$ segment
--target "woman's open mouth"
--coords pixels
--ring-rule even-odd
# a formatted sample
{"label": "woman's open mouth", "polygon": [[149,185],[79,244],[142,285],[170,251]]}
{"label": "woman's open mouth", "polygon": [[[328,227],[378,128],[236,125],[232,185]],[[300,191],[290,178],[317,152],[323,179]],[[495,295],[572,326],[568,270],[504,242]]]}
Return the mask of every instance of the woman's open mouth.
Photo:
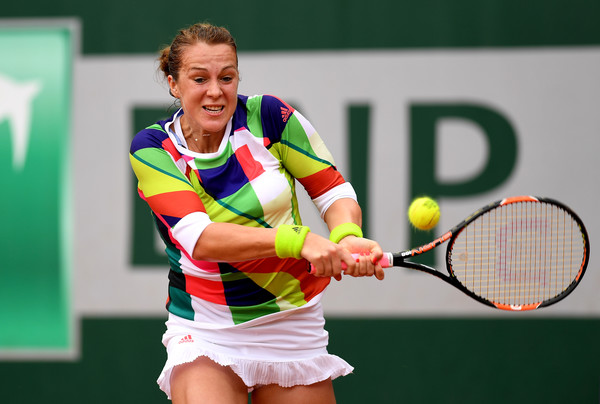
{"label": "woman's open mouth", "polygon": [[209,113],[212,114],[218,114],[224,110],[224,106],[204,106],[203,109]]}

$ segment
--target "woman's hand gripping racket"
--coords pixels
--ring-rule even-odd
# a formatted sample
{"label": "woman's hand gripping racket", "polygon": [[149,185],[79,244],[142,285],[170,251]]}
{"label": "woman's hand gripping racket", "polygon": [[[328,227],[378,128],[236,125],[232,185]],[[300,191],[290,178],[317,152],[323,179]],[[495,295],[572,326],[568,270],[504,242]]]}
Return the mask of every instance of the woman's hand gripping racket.
{"label": "woman's hand gripping racket", "polygon": [[[385,253],[380,263],[384,267],[403,267],[423,271],[438,277],[481,303],[503,310],[532,310],[553,304],[565,298],[580,282],[588,264],[590,251],[590,243],[583,222],[572,210],[558,201],[547,198],[522,196],[504,199],[490,204],[475,212],[442,236],[427,244],[414,249],[396,253]],[[406,261],[411,258],[428,252],[447,241],[449,241],[446,252],[446,274],[423,264]]]}

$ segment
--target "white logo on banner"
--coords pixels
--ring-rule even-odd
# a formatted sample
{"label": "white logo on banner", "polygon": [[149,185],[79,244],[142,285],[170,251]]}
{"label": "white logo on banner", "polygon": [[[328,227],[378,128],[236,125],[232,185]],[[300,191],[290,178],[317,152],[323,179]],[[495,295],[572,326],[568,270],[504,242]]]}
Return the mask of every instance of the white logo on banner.
{"label": "white logo on banner", "polygon": [[40,90],[41,86],[38,82],[34,81],[19,83],[5,76],[0,75],[0,123],[8,119],[12,144],[13,166],[14,170],[21,170],[25,163],[27,150],[29,143],[32,109],[32,102]]}

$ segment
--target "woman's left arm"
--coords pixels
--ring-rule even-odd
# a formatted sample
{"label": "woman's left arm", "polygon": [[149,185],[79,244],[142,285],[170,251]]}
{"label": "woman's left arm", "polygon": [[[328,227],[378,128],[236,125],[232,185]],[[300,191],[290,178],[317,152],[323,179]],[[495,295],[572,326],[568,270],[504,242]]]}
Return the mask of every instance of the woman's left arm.
{"label": "woman's left arm", "polygon": [[[360,227],[362,222],[362,212],[356,200],[354,190],[346,182],[335,166],[333,157],[310,122],[297,111],[285,103],[286,108],[293,112],[283,129],[280,154],[283,165],[290,174],[302,184],[319,210],[330,231],[345,223],[353,223]],[[341,256],[339,251],[326,254],[317,272],[331,276],[331,268],[335,267],[333,273],[339,273],[340,267],[329,260],[342,256],[346,267],[344,273],[353,276],[375,276],[379,279],[383,279],[384,274],[378,262],[383,256],[382,250],[377,242],[360,237],[349,235],[334,241],[342,248]],[[307,256],[313,241],[322,242],[309,234],[305,242]],[[267,98],[275,108],[274,116],[279,116],[280,107],[271,98]],[[361,255],[355,262],[343,250]],[[321,253],[311,258],[318,260]]]}
{"label": "woman's left arm", "polygon": [[[350,265],[345,269],[344,273],[355,277],[362,276],[374,276],[381,281],[384,277],[384,271],[378,263],[383,256],[383,252],[381,246],[375,241],[351,234],[344,237],[337,243],[351,253],[360,255],[355,265]],[[324,219],[331,233],[337,227],[346,223],[355,223],[359,228],[362,224],[362,212],[360,207],[354,199],[348,198],[343,198],[335,201],[327,210],[324,215]]]}

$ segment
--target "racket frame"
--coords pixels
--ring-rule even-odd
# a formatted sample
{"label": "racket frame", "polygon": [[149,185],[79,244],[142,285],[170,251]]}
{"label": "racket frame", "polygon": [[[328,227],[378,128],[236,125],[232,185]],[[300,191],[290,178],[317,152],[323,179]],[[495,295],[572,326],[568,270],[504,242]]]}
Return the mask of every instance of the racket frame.
{"label": "racket frame", "polygon": [[[486,305],[503,310],[514,311],[521,311],[532,310],[551,305],[563,299],[572,292],[579,283],[585,272],[589,261],[590,251],[590,246],[588,234],[582,221],[577,214],[564,204],[551,198],[531,196],[517,196],[495,201],[474,212],[450,230],[429,243],[413,249],[390,254],[384,259],[389,262],[390,266],[413,269],[433,275],[458,289],[470,297]],[[451,252],[458,235],[473,221],[497,207],[522,202],[544,202],[554,205],[567,212],[577,224],[583,236],[584,250],[584,258],[577,275],[568,287],[556,296],[541,302],[521,305],[511,305],[494,302],[478,295],[462,284],[457,278],[453,270],[451,260]],[[427,265],[407,260],[432,250],[448,241],[445,258],[446,274]]]}

